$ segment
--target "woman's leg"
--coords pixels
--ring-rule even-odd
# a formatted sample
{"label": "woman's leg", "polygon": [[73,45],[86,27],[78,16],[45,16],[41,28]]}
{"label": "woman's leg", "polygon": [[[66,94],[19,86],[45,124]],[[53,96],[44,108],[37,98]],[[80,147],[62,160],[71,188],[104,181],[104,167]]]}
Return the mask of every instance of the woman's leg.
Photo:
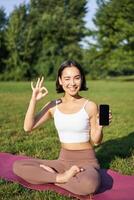
{"label": "woman's leg", "polygon": [[92,166],[87,166],[89,167],[82,168],[86,169],[82,172],[80,172],[70,179],[67,183],[61,184],[55,184],[73,193],[81,195],[86,195],[95,193],[98,189],[100,185],[100,183],[101,181],[99,172]]}
{"label": "woman's leg", "polygon": [[64,172],[64,167],[62,163],[57,160],[50,160],[32,159],[28,159],[30,160],[24,159],[26,160],[20,160],[15,162],[13,166],[13,170],[16,175],[22,178],[28,182],[34,184],[52,183],[54,183],[56,180],[57,173],[61,173]]}
{"label": "woman's leg", "polygon": [[79,171],[79,168],[77,166],[73,166],[69,169],[65,171],[65,167],[62,161],[56,160],[48,160],[32,159],[28,160],[26,159],[24,160],[16,161],[13,166],[13,170],[15,174],[23,179],[28,182],[34,184],[54,183],[59,182],[57,183],[62,183],[66,182],[72,177]]}

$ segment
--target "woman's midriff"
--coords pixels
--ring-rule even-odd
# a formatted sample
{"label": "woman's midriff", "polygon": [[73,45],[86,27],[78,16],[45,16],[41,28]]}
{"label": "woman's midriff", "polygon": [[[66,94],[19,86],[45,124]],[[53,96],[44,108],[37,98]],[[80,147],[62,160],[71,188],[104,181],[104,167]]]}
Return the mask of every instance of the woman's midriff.
{"label": "woman's midriff", "polygon": [[91,149],[93,148],[91,144],[89,143],[91,142],[87,142],[83,143],[61,143],[61,147],[68,150],[78,150]]}

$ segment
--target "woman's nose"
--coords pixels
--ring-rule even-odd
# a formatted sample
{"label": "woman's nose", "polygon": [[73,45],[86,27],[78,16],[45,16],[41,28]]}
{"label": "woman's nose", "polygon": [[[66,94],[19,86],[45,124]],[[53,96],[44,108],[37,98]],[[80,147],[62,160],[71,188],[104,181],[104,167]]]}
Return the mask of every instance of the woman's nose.
{"label": "woman's nose", "polygon": [[75,81],[72,79],[71,78],[70,83],[71,85],[75,85]]}

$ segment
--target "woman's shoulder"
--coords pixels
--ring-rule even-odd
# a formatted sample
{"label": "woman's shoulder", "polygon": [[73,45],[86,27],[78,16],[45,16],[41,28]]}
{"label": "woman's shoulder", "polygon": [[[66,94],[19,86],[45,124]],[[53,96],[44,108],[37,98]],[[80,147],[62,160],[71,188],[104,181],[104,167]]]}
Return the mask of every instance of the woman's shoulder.
{"label": "woman's shoulder", "polygon": [[97,103],[89,99],[85,100],[87,101],[87,104],[86,105],[91,108],[96,108],[97,107]]}
{"label": "woman's shoulder", "polygon": [[93,101],[91,100],[87,100],[87,102],[85,108],[89,115],[90,114],[91,116],[91,113],[97,112],[98,108],[97,104]]}
{"label": "woman's shoulder", "polygon": [[53,100],[52,100],[46,103],[48,104],[45,105],[49,106],[48,105],[50,106],[50,109],[55,107],[57,105],[61,103],[61,99],[55,99]]}
{"label": "woman's shoulder", "polygon": [[62,102],[61,99],[55,99],[53,100],[49,102],[48,101],[49,106],[49,110],[52,116],[53,116],[57,105],[61,103]]}

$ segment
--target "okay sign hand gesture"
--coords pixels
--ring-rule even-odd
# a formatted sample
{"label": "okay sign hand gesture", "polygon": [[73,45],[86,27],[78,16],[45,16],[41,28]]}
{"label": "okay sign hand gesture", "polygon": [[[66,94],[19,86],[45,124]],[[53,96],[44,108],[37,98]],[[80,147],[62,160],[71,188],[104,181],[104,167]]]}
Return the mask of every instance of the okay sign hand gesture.
{"label": "okay sign hand gesture", "polygon": [[34,82],[31,82],[31,86],[33,93],[32,94],[32,98],[35,98],[36,102],[37,101],[41,99],[48,94],[48,90],[43,86],[44,78],[43,76],[42,78],[38,78],[37,82],[34,88],[33,83]]}

